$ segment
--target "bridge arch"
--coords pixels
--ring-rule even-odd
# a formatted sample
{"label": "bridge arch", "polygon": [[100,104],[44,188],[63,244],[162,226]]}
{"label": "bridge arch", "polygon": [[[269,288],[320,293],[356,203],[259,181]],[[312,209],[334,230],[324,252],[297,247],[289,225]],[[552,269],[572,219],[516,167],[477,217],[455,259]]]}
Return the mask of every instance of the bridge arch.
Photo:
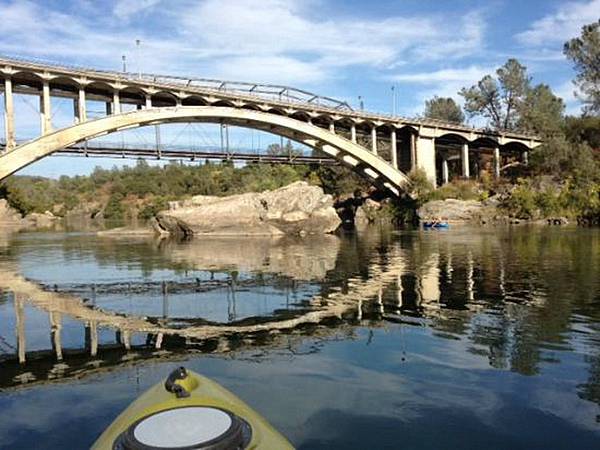
{"label": "bridge arch", "polygon": [[361,146],[327,130],[293,118],[251,110],[228,107],[208,106],[189,106],[169,108],[152,108],[137,110],[86,121],[42,136],[30,142],[23,144],[0,156],[0,181],[26,166],[55,152],[80,142],[129,128],[166,123],[189,122],[223,123],[266,131],[286,137],[328,154],[367,178],[374,184],[386,188],[396,195],[405,189],[410,182],[404,173],[394,168],[386,161]]}

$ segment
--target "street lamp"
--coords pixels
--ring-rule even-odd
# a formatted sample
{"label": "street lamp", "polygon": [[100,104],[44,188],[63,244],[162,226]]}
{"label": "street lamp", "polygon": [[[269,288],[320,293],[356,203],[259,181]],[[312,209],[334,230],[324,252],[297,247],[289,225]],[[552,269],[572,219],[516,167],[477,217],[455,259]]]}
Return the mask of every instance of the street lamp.
{"label": "street lamp", "polygon": [[140,47],[141,41],[140,39],[136,39],[136,45],[138,64],[138,78],[141,79],[141,52]]}
{"label": "street lamp", "polygon": [[359,95],[358,97],[360,110],[364,110],[364,103],[362,98],[363,97]]}
{"label": "street lamp", "polygon": [[126,55],[122,55],[122,69],[123,73],[126,73],[127,71],[126,59]]}

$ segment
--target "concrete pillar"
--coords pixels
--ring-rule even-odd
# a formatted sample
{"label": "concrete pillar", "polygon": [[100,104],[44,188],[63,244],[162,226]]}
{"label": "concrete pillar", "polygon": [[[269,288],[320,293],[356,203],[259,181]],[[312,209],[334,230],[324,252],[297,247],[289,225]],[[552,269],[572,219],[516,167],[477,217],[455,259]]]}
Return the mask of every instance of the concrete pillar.
{"label": "concrete pillar", "polygon": [[85,122],[87,119],[86,106],[86,102],[85,89],[82,87],[79,88],[78,101],[78,107],[77,112],[78,122],[81,123]]}
{"label": "concrete pillar", "polygon": [[462,174],[463,178],[469,178],[470,176],[469,155],[469,148],[468,143],[466,143],[462,145],[461,152]]}
{"label": "concrete pillar", "polygon": [[176,107],[181,107],[182,105],[182,99],[180,97],[176,97]]}
{"label": "concrete pillar", "polygon": [[4,105],[5,127],[5,134],[6,150],[10,150],[16,146],[14,112],[14,102],[12,88],[12,80],[7,76],[4,81]]}
{"label": "concrete pillar", "polygon": [[390,134],[391,146],[391,158],[392,166],[396,169],[398,169],[397,150],[397,141],[396,132],[395,128],[392,128],[391,135]]}
{"label": "concrete pillar", "polygon": [[524,151],[522,154],[522,163],[527,166],[528,164],[528,151]]}
{"label": "concrete pillar", "polygon": [[371,129],[371,149],[372,153],[376,155],[378,154],[377,147],[377,135],[376,126],[373,126]]}
{"label": "concrete pillar", "polygon": [[411,133],[410,136],[410,158],[411,170],[417,169],[418,165],[417,157],[416,144],[416,139],[415,135]]}
{"label": "concrete pillar", "polygon": [[424,171],[428,179],[433,185],[435,188],[436,184],[436,175],[435,142],[434,138],[423,137],[419,136],[416,141],[416,151],[415,151],[418,167]]}
{"label": "concrete pillar", "polygon": [[145,100],[145,108],[148,109],[152,108],[152,100],[150,95],[146,95]]}
{"label": "concrete pillar", "polygon": [[332,120],[329,124],[329,131],[334,134],[336,133],[335,128],[335,124]]}
{"label": "concrete pillar", "polygon": [[446,185],[449,181],[449,174],[448,161],[445,155],[442,160],[442,183]]}
{"label": "concrete pillar", "polygon": [[353,123],[352,122],[351,129],[351,140],[354,144],[355,143],[357,142],[356,129],[356,125]]}
{"label": "concrete pillar", "polygon": [[121,112],[120,99],[120,94],[118,90],[114,90],[113,94],[112,111],[113,114],[120,114]]}
{"label": "concrete pillar", "polygon": [[500,177],[500,151],[498,147],[493,148],[493,168],[494,176],[496,179]]}
{"label": "concrete pillar", "polygon": [[42,94],[40,98],[40,108],[41,130],[42,135],[52,132],[51,117],[50,88],[48,80],[44,80],[42,88]]}

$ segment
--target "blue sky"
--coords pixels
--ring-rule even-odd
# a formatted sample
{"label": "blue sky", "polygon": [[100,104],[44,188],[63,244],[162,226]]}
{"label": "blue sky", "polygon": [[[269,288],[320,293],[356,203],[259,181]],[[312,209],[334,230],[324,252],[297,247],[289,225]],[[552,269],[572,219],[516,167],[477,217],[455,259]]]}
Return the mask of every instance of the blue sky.
{"label": "blue sky", "polygon": [[[420,115],[425,100],[435,95],[458,97],[456,92],[463,86],[469,86],[513,56],[527,66],[534,82],[548,83],[567,103],[568,113],[578,113],[580,106],[573,95],[573,70],[562,54],[563,42],[579,34],[582,25],[600,19],[600,0],[559,1],[459,0],[448,1],[266,0],[126,0],[104,1],[74,0],[0,0],[0,22],[4,25],[0,38],[0,53],[119,70],[123,53],[127,56],[130,70],[161,73],[287,84],[346,100],[357,106],[359,94],[363,97],[366,109],[387,112],[392,110],[391,86],[396,85],[398,114],[408,116]],[[141,39],[141,58],[136,57],[135,39]]]}

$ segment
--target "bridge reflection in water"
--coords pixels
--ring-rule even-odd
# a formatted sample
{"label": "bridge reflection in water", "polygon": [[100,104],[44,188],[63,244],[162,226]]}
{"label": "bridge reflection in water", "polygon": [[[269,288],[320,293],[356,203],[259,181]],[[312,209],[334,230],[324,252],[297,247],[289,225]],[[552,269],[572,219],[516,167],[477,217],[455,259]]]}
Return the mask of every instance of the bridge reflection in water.
{"label": "bridge reflection in water", "polygon": [[[138,294],[144,298],[152,288],[161,294],[164,310],[152,316],[129,314],[104,307],[100,298],[115,286],[96,284],[42,286],[20,275],[18,265],[5,262],[0,269],[0,317],[5,325],[0,332],[0,389],[69,379],[150,360],[175,360],[188,358],[191,353],[227,353],[250,349],[294,348],[306,340],[352,339],[359,327],[427,326],[440,337],[465,341],[470,352],[488,357],[490,366],[515,370],[524,374],[536,373],[545,343],[530,338],[532,332],[544,335],[555,348],[569,349],[570,344],[562,339],[570,309],[580,309],[586,305],[567,305],[559,302],[560,291],[540,282],[536,254],[531,254],[531,240],[539,239],[539,235],[523,236],[507,246],[495,233],[405,234],[398,237],[368,237],[359,243],[341,245],[337,237],[326,237],[314,244],[287,242],[271,245],[261,241],[247,241],[241,252],[239,242],[229,240],[162,244],[158,251],[166,251],[173,263],[188,269],[212,270],[222,277],[198,279],[191,283],[159,283]],[[282,292],[292,292],[303,283],[309,283],[311,295],[301,302],[295,301],[264,316],[235,317],[237,295],[264,282],[264,276],[270,276],[269,285],[277,283]],[[180,317],[169,313],[170,285],[176,297],[182,291],[218,293],[218,302],[228,300],[227,319],[223,321]],[[570,238],[564,235],[546,252],[563,256],[561,242]],[[593,292],[588,280],[582,280],[582,292]],[[16,331],[14,339],[9,335],[11,323]],[[45,328],[49,334],[45,339],[38,334]],[[238,273],[252,274],[236,279]],[[543,323],[536,317],[545,314]]]}

